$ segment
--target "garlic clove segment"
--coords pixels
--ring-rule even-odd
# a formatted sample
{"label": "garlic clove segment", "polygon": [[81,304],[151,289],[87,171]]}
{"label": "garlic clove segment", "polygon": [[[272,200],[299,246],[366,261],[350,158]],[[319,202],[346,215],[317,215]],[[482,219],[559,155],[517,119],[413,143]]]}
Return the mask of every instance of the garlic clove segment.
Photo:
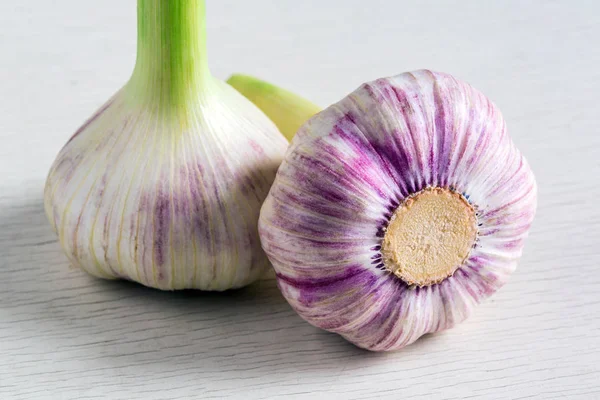
{"label": "garlic clove segment", "polygon": [[476,305],[499,289],[514,271],[535,213],[536,203],[536,184],[532,171],[507,134],[505,122],[496,106],[477,90],[447,74],[421,70],[367,83],[309,120],[294,137],[261,212],[259,230],[262,244],[276,271],[279,287],[290,304],[305,320],[320,328],[337,333],[358,346],[375,351],[400,349],[425,334],[448,329],[467,318]]}
{"label": "garlic clove segment", "polygon": [[286,138],[291,141],[298,129],[311,117],[322,110],[320,107],[303,98],[296,94],[267,82],[247,75],[238,74],[234,74],[226,82],[233,87],[258,107],[271,119]]}
{"label": "garlic clove segment", "polygon": [[227,84],[211,77],[206,60],[205,1],[138,0],[138,47],[136,65],[131,79],[81,127],[61,150],[50,170],[45,187],[45,207],[47,215],[71,263],[96,276],[109,279],[122,278],[164,290],[191,288],[209,290],[223,290],[245,286],[259,278],[269,265],[258,239],[257,224],[260,207],[269,190],[288,143],[275,126],[258,108]]}

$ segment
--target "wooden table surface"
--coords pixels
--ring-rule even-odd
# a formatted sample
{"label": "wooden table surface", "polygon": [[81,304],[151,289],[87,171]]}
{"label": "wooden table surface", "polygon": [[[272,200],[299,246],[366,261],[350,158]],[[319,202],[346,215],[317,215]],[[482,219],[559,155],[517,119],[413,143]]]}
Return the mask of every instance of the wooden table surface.
{"label": "wooden table surface", "polygon": [[253,73],[296,91],[324,106],[342,97],[364,81],[423,67],[446,72],[468,81],[495,101],[503,112],[512,137],[532,165],[540,188],[538,213],[518,269],[504,288],[479,307],[471,318],[455,329],[426,337],[403,350],[385,354],[363,352],[336,335],[315,329],[293,313],[269,277],[246,289],[224,294],[193,292],[166,293],[123,282],[101,281],[69,266],[43,213],[42,194],[45,176],[55,155],[78,126],[129,78],[135,58],[135,5],[132,0],[0,2],[0,345],[0,399],[105,399],[272,398],[404,398],[549,398],[600,399],[600,269],[600,45],[599,3],[591,1],[392,2],[388,1],[208,1],[209,64],[214,75],[224,79],[232,72]]}

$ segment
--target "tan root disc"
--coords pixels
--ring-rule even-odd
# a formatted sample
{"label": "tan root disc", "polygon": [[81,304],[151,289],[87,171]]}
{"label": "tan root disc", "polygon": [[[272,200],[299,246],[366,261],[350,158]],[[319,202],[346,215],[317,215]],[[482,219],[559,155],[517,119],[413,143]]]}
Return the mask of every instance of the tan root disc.
{"label": "tan root disc", "polygon": [[410,285],[427,286],[441,282],[455,272],[467,258],[477,238],[477,220],[474,208],[461,194],[442,188],[427,188],[410,197],[396,209],[386,230],[381,249],[385,268]]}

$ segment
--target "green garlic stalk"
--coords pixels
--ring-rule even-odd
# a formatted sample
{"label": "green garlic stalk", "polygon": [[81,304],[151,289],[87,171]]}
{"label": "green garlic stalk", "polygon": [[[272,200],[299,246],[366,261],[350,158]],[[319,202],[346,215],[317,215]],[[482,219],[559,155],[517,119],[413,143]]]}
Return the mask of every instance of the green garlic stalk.
{"label": "green garlic stalk", "polygon": [[267,115],[275,124],[284,136],[290,141],[301,126],[311,117],[321,111],[321,108],[296,94],[269,83],[247,75],[238,74],[234,74],[226,82],[232,86],[251,101]]}

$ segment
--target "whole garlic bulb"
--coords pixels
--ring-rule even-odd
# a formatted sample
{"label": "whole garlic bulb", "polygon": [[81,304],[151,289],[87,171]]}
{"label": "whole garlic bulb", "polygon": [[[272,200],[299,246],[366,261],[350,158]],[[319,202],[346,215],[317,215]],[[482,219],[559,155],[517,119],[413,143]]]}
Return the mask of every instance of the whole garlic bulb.
{"label": "whole garlic bulb", "polygon": [[60,152],[50,170],[45,189],[46,212],[70,261],[93,275],[108,279],[123,278],[161,289],[195,288],[209,290],[222,290],[244,286],[259,278],[269,264],[259,242],[257,224],[260,207],[267,194],[288,143],[270,120],[255,106],[227,84],[211,77],[206,62],[204,1],[138,0],[138,51],[135,69],[130,81],[93,115],[73,136]]}
{"label": "whole garlic bulb", "polygon": [[290,304],[302,317],[315,326],[337,333],[360,347],[377,351],[398,349],[411,343],[424,334],[449,328],[467,318],[474,306],[500,288],[515,268],[536,209],[536,183],[528,164],[509,138],[499,110],[480,92],[448,75],[422,70],[364,84],[352,94],[313,117],[301,128],[293,140],[261,211],[259,226],[262,244],[276,271],[279,287]]}

